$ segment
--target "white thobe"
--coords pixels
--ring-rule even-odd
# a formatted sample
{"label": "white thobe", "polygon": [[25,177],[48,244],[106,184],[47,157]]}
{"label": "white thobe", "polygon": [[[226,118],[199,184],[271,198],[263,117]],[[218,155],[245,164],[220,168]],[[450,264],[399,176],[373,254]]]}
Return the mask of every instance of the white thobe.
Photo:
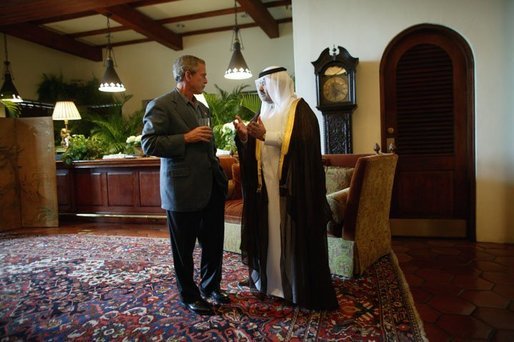
{"label": "white thobe", "polygon": [[267,277],[267,294],[279,297],[284,298],[282,283],[280,260],[281,256],[281,233],[280,229],[281,223],[279,186],[280,176],[278,170],[287,112],[268,116],[264,114],[261,119],[266,129],[266,137],[262,147],[261,163],[262,167],[262,173],[266,186],[268,198],[268,243],[266,273]]}

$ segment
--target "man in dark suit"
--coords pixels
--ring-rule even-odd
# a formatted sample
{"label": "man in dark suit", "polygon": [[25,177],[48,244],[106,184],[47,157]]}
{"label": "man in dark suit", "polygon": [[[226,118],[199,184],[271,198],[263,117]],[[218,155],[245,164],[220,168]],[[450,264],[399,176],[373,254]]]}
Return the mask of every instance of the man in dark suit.
{"label": "man in dark suit", "polygon": [[[227,188],[227,179],[215,154],[216,150],[211,127],[198,124],[202,119],[210,117],[209,109],[195,98],[193,94],[201,94],[207,82],[205,61],[194,56],[186,55],[177,59],[173,66],[173,74],[177,84],[175,89],[151,101],[147,106],[143,120],[142,145],[145,155],[161,157],[160,179],[161,207],[166,210],[178,290],[185,307],[199,314],[213,314],[212,305],[204,299],[209,298],[220,304],[230,302],[229,297],[220,290],[222,267],[224,232],[224,204]],[[197,238],[202,249],[201,266],[201,280],[198,288],[193,278],[194,271],[193,252]]]}

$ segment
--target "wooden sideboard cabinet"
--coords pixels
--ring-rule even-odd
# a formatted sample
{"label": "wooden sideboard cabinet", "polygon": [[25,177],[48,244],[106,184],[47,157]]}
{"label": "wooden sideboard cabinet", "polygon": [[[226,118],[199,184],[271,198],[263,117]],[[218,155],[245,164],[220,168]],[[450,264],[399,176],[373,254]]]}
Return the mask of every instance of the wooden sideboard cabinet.
{"label": "wooden sideboard cabinet", "polygon": [[124,159],[111,159],[87,161],[78,161],[69,166],[57,160],[57,186],[59,213],[63,215],[68,215],[130,217],[140,217],[161,218],[165,217],[165,211],[160,208],[159,177],[160,158],[147,157],[146,158]]}

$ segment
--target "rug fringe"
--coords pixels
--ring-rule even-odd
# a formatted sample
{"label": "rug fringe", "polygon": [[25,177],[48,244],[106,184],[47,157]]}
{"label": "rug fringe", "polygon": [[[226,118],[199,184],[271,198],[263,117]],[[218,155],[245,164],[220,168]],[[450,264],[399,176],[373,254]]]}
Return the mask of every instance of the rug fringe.
{"label": "rug fringe", "polygon": [[398,275],[401,281],[402,287],[410,306],[411,306],[419,327],[421,331],[420,330],[422,340],[425,342],[429,341],[426,335],[424,328],[423,322],[418,312],[407,281],[401,268],[398,260],[393,250],[390,254],[391,255],[391,259]]}

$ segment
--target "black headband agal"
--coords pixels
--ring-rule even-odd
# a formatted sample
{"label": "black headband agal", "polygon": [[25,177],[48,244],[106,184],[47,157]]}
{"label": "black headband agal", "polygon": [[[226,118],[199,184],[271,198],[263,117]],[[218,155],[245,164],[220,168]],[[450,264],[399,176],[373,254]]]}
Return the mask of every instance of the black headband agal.
{"label": "black headband agal", "polygon": [[283,67],[278,67],[276,68],[275,68],[260,72],[258,76],[258,78],[260,78],[266,75],[267,75],[278,72],[283,71],[287,71],[287,69]]}

